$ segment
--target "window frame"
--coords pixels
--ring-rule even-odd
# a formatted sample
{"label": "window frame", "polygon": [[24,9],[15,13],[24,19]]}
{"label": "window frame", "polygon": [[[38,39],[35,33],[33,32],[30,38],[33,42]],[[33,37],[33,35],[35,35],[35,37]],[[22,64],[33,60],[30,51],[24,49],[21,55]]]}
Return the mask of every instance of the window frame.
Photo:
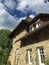
{"label": "window frame", "polygon": [[[38,20],[34,22],[34,23],[29,26],[29,32],[35,31],[34,30],[39,28],[41,26],[40,21],[40,19],[38,19]],[[38,23],[38,28],[37,26]],[[32,30],[32,28],[33,28],[33,29]]]}
{"label": "window frame", "polygon": [[[38,46],[36,50],[39,49],[40,53],[41,61],[41,63],[45,63],[45,58],[44,51],[44,47],[42,46],[39,47]],[[40,50],[41,48],[42,50],[41,52]],[[43,57],[44,58],[41,57],[42,55]]]}

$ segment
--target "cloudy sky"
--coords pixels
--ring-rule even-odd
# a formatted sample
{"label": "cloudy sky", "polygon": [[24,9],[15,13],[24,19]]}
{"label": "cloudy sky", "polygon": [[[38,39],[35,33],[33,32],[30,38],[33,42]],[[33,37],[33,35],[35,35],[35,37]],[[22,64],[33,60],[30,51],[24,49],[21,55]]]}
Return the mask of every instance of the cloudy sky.
{"label": "cloudy sky", "polygon": [[18,22],[19,24],[21,20],[26,18],[28,13],[29,13],[30,17],[32,17],[32,18],[38,14],[41,13],[49,13],[49,2],[46,0],[0,0],[0,29],[6,29],[13,30],[18,24]]}

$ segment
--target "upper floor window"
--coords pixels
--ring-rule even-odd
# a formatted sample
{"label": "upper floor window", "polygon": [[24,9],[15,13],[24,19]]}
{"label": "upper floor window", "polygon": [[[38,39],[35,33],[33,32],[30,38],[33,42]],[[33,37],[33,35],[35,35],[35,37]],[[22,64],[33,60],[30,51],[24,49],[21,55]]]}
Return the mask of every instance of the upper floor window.
{"label": "upper floor window", "polygon": [[40,26],[40,22],[38,22],[40,21],[36,22],[36,28],[39,28]]}
{"label": "upper floor window", "polygon": [[29,25],[29,32],[35,31],[34,30],[34,28],[32,24],[30,27]]}
{"label": "upper floor window", "polygon": [[40,27],[41,26],[40,21],[40,19],[38,19],[38,20],[29,26],[29,32],[31,32]]}

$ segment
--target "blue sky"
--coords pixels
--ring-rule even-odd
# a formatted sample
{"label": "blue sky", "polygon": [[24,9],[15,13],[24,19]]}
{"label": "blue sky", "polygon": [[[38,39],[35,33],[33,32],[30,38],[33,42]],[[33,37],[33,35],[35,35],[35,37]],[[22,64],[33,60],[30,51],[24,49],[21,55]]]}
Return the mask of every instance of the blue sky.
{"label": "blue sky", "polygon": [[7,29],[12,30],[19,24],[21,20],[26,18],[28,13],[29,13],[30,17],[33,18],[38,14],[41,13],[48,13],[49,15],[49,2],[46,0],[0,0],[0,29]]}

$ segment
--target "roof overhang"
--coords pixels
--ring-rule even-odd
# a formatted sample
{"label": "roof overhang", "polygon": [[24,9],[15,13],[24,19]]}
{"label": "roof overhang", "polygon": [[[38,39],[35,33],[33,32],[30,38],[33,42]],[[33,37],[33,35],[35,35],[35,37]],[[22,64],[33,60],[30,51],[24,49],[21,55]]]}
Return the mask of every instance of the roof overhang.
{"label": "roof overhang", "polygon": [[[26,19],[21,21],[15,29],[10,33],[9,37],[12,38],[15,36],[15,32],[16,34],[16,36],[18,32],[21,28],[21,26],[25,25],[27,25],[25,26],[30,25],[40,18],[40,19],[44,19],[43,18],[47,20],[49,20],[49,14],[41,13],[37,15],[29,22],[25,20],[27,20],[27,17]],[[33,34],[35,32],[34,30]],[[30,34],[30,33],[29,32],[29,34]]]}

